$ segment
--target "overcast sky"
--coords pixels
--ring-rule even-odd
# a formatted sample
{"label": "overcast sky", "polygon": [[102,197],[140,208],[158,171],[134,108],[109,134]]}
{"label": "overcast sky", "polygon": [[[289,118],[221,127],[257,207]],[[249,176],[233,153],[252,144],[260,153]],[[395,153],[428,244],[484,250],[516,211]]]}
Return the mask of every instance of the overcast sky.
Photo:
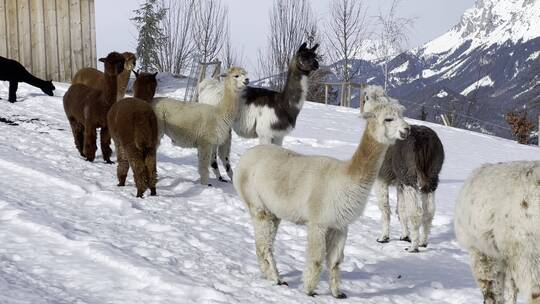
{"label": "overcast sky", "polygon": [[[244,62],[248,70],[253,69],[256,62],[257,50],[262,49],[266,46],[267,36],[270,31],[268,17],[270,9],[274,0],[222,0],[223,4],[229,6],[229,16],[232,40],[244,54]],[[444,33],[459,21],[460,17],[466,9],[474,5],[474,0],[402,0],[399,11],[401,16],[416,18],[414,27],[409,34],[410,47],[420,45]],[[98,58],[104,56],[112,50],[121,51],[135,51],[137,32],[130,18],[133,17],[133,10],[137,9],[142,0],[95,0],[96,12],[96,34]],[[323,29],[323,24],[329,15],[328,8],[330,0],[310,0],[315,16]],[[376,16],[380,10],[384,10],[392,0],[367,0],[368,16]]]}

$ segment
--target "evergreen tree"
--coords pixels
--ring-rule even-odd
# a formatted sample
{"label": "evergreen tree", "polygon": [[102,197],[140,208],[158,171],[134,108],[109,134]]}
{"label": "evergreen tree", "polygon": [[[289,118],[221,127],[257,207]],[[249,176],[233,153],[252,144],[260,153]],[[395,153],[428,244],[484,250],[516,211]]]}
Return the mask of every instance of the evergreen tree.
{"label": "evergreen tree", "polygon": [[142,70],[145,71],[156,70],[157,66],[158,50],[160,45],[164,43],[166,37],[164,35],[160,25],[161,20],[165,17],[166,9],[162,8],[157,4],[157,0],[146,0],[139,9],[134,10],[135,16],[131,19],[135,24],[138,30],[138,43],[136,51],[138,60]]}

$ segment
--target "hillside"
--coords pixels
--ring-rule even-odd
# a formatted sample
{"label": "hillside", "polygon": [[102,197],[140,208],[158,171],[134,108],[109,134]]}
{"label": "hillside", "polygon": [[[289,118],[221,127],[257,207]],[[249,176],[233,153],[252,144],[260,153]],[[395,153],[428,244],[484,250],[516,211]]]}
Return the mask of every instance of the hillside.
{"label": "hillside", "polygon": [[[536,125],[540,110],[540,28],[537,23],[540,18],[540,0],[477,0],[474,7],[466,11],[456,25],[443,35],[419,47],[397,55],[390,60],[389,67],[390,72],[388,89],[391,95],[400,97],[407,106],[409,116],[418,118],[423,105],[429,121],[440,121],[440,114],[455,114],[458,126],[510,138],[509,128],[503,117],[508,111],[526,109]],[[380,84],[384,83],[380,60],[356,60],[354,64],[360,68],[360,82]]]}
{"label": "hillside", "polygon": [[[62,96],[68,85],[56,83],[56,97],[43,96],[38,89],[21,84],[18,92],[20,103],[7,103],[7,83],[0,82],[0,171],[0,303],[333,303],[481,303],[481,296],[470,273],[467,255],[457,247],[454,237],[452,219],[455,197],[466,176],[482,163],[524,159],[540,159],[540,148],[514,144],[509,140],[428,123],[441,137],[446,151],[446,160],[441,176],[441,184],[436,197],[437,209],[430,246],[417,255],[404,252],[407,244],[397,241],[399,234],[397,218],[392,217],[391,243],[383,245],[375,241],[380,231],[379,213],[375,198],[371,196],[365,214],[350,227],[342,268],[343,290],[350,297],[346,300],[334,300],[329,293],[326,272],[317,290],[321,295],[311,299],[301,292],[301,273],[304,263],[306,232],[304,227],[283,222],[277,235],[276,256],[278,267],[290,287],[274,286],[261,278],[255,255],[253,233],[249,216],[231,185],[211,180],[215,187],[201,186],[198,182],[196,150],[172,147],[170,139],[164,139],[158,153],[158,197],[136,198],[131,174],[125,188],[117,188],[115,165],[106,165],[98,154],[96,163],[85,162],[76,152],[62,105]],[[356,148],[364,126],[356,110],[323,105],[307,102],[300,114],[296,129],[284,142],[285,147],[302,153],[327,155],[347,159]],[[256,140],[246,140],[233,136],[233,168],[243,151],[256,144]],[[169,83],[161,82],[162,94],[182,94]],[[391,203],[395,207],[395,192],[391,190]]]}

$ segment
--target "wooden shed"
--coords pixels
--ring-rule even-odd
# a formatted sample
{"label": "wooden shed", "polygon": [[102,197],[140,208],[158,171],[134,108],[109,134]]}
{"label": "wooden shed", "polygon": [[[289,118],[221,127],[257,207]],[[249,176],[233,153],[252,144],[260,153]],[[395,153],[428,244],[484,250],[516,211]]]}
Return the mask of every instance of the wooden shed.
{"label": "wooden shed", "polygon": [[94,0],[0,0],[0,56],[17,60],[36,76],[49,80],[69,82],[76,71],[83,67],[96,67],[95,11]]}

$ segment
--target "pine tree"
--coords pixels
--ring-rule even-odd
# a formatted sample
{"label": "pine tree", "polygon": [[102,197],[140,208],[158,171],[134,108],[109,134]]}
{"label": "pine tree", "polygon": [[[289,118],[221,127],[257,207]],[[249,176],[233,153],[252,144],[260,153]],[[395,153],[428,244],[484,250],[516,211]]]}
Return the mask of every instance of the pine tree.
{"label": "pine tree", "polygon": [[159,7],[156,0],[146,0],[139,9],[133,11],[136,16],[130,19],[135,23],[139,33],[138,38],[138,43],[136,51],[139,63],[143,71],[157,70],[157,61],[158,55],[157,51],[160,45],[164,43],[166,37],[164,35],[160,25],[161,20],[165,17],[166,9]]}

